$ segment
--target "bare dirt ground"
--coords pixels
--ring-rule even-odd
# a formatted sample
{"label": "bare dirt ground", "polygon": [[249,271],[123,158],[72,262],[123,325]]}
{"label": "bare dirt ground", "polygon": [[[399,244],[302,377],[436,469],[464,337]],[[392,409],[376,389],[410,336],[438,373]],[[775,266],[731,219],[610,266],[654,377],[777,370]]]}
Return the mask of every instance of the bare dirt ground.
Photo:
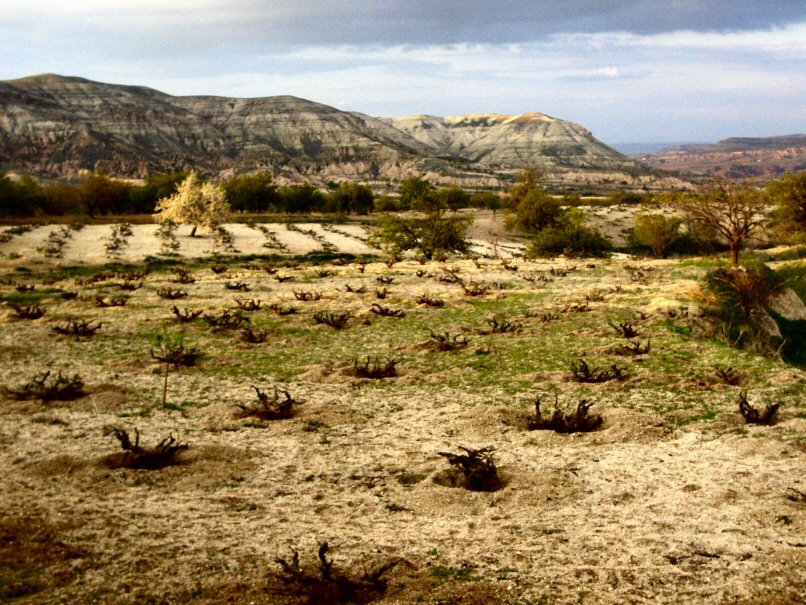
{"label": "bare dirt ground", "polygon": [[[3,299],[11,303],[33,295],[46,312],[40,319],[22,320],[7,306],[0,320],[1,384],[15,390],[45,369],[82,376],[88,395],[69,402],[20,401],[6,393],[0,400],[0,599],[23,603],[320,603],[344,601],[387,603],[802,603],[806,601],[806,416],[804,371],[696,337],[698,326],[690,295],[703,269],[697,262],[630,260],[511,261],[509,269],[497,258],[420,263],[317,264],[215,257],[228,270],[217,275],[206,261],[180,260],[224,253],[210,237],[192,238],[180,228],[179,261],[197,281],[176,285],[170,266],[156,266],[135,290],[120,292],[121,269],[105,268],[107,227],[86,226],[69,237],[60,258],[47,258],[41,250],[51,225],[15,236],[0,245]],[[301,566],[315,576],[317,547],[326,540],[332,549],[335,571],[356,578],[383,563],[400,560],[386,575],[385,593],[289,582],[277,560],[299,552]],[[549,407],[556,391],[563,402],[587,398],[605,421],[597,431],[569,435],[525,429],[536,395]],[[138,428],[146,446],[172,434],[189,445],[173,465],[156,470],[113,468],[121,448],[104,427]],[[236,297],[262,302],[249,318],[268,333],[267,342],[251,345],[199,323],[179,324],[170,311],[173,305],[214,313],[233,306]],[[441,452],[458,452],[460,447],[492,447],[503,486],[492,493],[458,487]],[[168,410],[160,409],[164,369],[148,354],[162,328],[185,334],[205,355],[197,367],[178,369],[169,375]],[[237,417],[238,404],[256,400],[251,386],[283,385],[301,403],[293,419],[268,421]],[[470,233],[477,251],[508,258],[523,245],[485,214]],[[363,226],[304,225],[342,252],[369,254]],[[569,362],[582,357],[601,367],[616,363],[626,368],[627,380],[592,385],[570,382]],[[653,350],[637,358],[613,355],[618,339],[606,322],[631,318]],[[771,426],[746,426],[738,412],[738,394],[744,389],[753,403],[782,401],[778,422]],[[130,264],[161,251],[153,226],[137,225],[117,258]],[[348,375],[355,361],[368,356],[398,360],[399,376],[375,381]],[[291,256],[321,251],[322,240],[281,225],[267,225]],[[243,254],[271,254],[261,231],[232,224],[233,246]],[[70,318],[97,319],[105,324],[95,337],[58,336],[52,328]],[[453,353],[430,350],[428,330],[465,335],[471,344]],[[484,295],[468,297],[457,284],[440,281],[447,268],[490,289]],[[315,311],[350,312],[350,325],[341,331],[313,322]],[[489,334],[488,318],[505,317],[520,324],[515,333]],[[742,378],[739,387],[720,383],[713,367],[733,367]],[[97,297],[128,296],[125,307],[97,308]],[[373,303],[407,312],[402,320],[371,313]],[[446,303],[441,309],[417,304],[414,297],[426,292]],[[187,299],[163,300],[157,289],[186,289]],[[301,291],[322,294],[321,300],[299,301]],[[248,284],[248,293],[223,287],[238,281]],[[271,305],[298,311],[284,317],[269,309]]]}

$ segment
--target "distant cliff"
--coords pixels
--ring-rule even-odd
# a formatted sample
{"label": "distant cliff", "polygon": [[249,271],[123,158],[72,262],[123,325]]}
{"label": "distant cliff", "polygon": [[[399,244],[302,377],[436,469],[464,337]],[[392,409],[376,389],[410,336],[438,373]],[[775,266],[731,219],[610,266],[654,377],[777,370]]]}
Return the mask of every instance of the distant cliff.
{"label": "distant cliff", "polygon": [[400,118],[376,118],[289,96],[244,99],[207,96],[177,97],[144,87],[103,84],[79,78],[48,74],[0,83],[0,165],[7,170],[21,170],[45,176],[66,177],[90,170],[133,179],[168,170],[194,169],[216,178],[268,169],[281,182],[359,180],[380,184],[397,181],[413,174],[423,175],[437,183],[484,187],[506,186],[521,167],[539,167],[550,184],[560,187],[601,190],[673,188],[686,184],[626,157],[598,141],[582,126],[536,113],[513,116],[490,114],[443,118],[427,116]]}
{"label": "distant cliff", "polygon": [[806,171],[806,134],[760,138],[729,138],[711,145],[702,144],[674,146],[655,153],[643,156],[639,160],[660,169],[689,174],[730,179],[757,179],[764,180],[776,177],[786,173]]}

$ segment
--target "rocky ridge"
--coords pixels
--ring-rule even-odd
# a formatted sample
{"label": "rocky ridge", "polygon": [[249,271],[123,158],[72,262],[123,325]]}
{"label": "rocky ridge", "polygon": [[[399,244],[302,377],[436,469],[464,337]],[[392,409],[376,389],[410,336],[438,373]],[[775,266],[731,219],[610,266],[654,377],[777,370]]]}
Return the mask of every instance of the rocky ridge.
{"label": "rocky ridge", "polygon": [[740,180],[751,179],[766,180],[792,172],[801,172],[806,170],[806,134],[759,138],[729,138],[713,144],[683,145],[670,147],[653,154],[649,154],[638,158],[642,162],[660,169],[684,173],[693,177],[701,176]]}
{"label": "rocky ridge", "polygon": [[273,172],[280,183],[306,181],[318,184],[345,179],[366,181],[381,186],[413,174],[423,175],[441,185],[454,184],[473,187],[505,187],[521,167],[539,167],[549,183],[558,187],[600,190],[631,189],[662,189],[685,186],[680,181],[630,159],[598,141],[582,126],[536,113],[513,116],[486,114],[450,117],[419,116],[404,118],[376,118],[289,96],[244,99],[207,96],[176,97],[146,87],[105,84],[79,78],[50,74],[0,82],[0,164],[5,169],[26,171],[47,177],[71,177],[88,170],[137,179],[159,171],[194,169],[216,178],[264,170]]}

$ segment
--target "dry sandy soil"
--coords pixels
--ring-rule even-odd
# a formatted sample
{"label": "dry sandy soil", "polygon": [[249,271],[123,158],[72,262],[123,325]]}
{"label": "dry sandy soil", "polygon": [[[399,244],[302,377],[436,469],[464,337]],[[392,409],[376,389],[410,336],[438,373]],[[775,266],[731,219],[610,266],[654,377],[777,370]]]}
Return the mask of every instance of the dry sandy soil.
{"label": "dry sandy soil", "polygon": [[[48,403],[0,396],[0,600],[28,603],[274,603],[335,602],[338,591],[358,603],[806,603],[806,413],[803,371],[689,335],[701,329],[689,298],[703,268],[696,263],[623,259],[525,262],[507,270],[499,259],[394,264],[273,264],[293,281],[280,283],[265,270],[266,261],[219,257],[229,270],[216,275],[205,262],[187,263],[197,281],[181,286],[167,268],[150,272],[122,307],[96,308],[96,297],[115,297],[123,277],[102,266],[110,226],[88,226],[69,237],[62,258],[46,258],[40,250],[53,225],[19,235],[0,245],[3,296],[12,301],[20,284],[34,285],[46,314],[35,320],[18,319],[8,306],[0,317],[1,384],[15,390],[46,368],[82,376],[88,395],[72,401]],[[298,550],[302,569],[316,577],[318,545],[326,540],[332,549],[335,572],[353,578],[393,560],[384,593],[289,581],[278,562]],[[174,304],[211,313],[233,306],[235,297],[260,300],[263,307],[249,316],[269,333],[266,343],[251,345],[201,324],[179,324],[170,313]],[[525,429],[538,393],[549,408],[555,391],[564,403],[587,398],[605,421],[597,431],[569,435]],[[121,449],[105,427],[138,428],[147,447],[170,434],[189,444],[172,465],[156,470],[115,468]],[[206,354],[197,367],[176,370],[169,375],[168,410],[161,410],[162,368],[148,353],[162,326],[181,331]],[[503,486],[492,493],[466,490],[440,452],[459,452],[459,447],[492,447]],[[254,402],[253,384],[268,392],[280,383],[301,403],[292,419],[271,421],[237,417],[237,404]],[[606,322],[629,317],[652,344],[651,353],[633,358],[613,355],[618,339]],[[616,363],[626,368],[627,380],[592,385],[570,382],[569,362],[581,356],[600,367]],[[472,232],[477,251],[509,257],[521,246],[485,215]],[[362,226],[347,224],[330,231],[304,224],[342,252],[369,254]],[[745,426],[736,406],[742,389],[753,403],[783,401],[776,425]],[[349,376],[354,360],[366,354],[397,359],[399,376],[375,381]],[[130,263],[160,252],[153,226],[136,225],[119,258]],[[322,241],[280,225],[266,225],[293,255],[318,251]],[[262,232],[232,224],[233,246],[243,254],[267,254]],[[52,328],[70,318],[99,319],[105,324],[95,337],[58,336]],[[454,352],[431,351],[430,328],[468,336],[471,345]],[[209,237],[193,238],[179,231],[180,255],[193,258],[220,250]],[[447,265],[466,280],[488,284],[489,293],[469,298],[457,285],[439,281]],[[347,330],[314,324],[313,313],[324,309],[352,313]],[[514,334],[484,334],[492,314],[521,324]],[[737,369],[741,386],[723,385],[712,373],[715,365]],[[407,311],[404,319],[380,317],[369,311],[374,302]],[[155,291],[168,287],[186,289],[189,297],[178,301],[162,300]],[[418,305],[413,299],[425,291],[446,302],[444,309]],[[391,277],[386,300],[375,298],[380,276]],[[295,291],[322,292],[319,301],[298,302]],[[271,303],[299,311],[285,317],[268,310]],[[226,290],[223,283],[247,282],[249,293]],[[77,299],[64,300],[59,291],[76,291]]]}

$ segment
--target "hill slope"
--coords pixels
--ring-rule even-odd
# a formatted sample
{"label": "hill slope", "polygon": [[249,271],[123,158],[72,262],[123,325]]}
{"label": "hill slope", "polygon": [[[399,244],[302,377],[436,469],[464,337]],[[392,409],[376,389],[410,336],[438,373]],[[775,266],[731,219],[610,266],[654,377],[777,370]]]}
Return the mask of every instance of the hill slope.
{"label": "hill slope", "polygon": [[622,155],[597,140],[581,126],[539,114],[516,116],[484,115],[443,118],[429,117],[380,119],[289,96],[244,99],[208,96],[175,97],[149,88],[98,83],[84,79],[47,74],[0,83],[0,162],[4,168],[18,169],[48,176],[72,176],[86,169],[119,176],[138,177],[167,170],[195,169],[216,177],[261,170],[273,171],[280,181],[310,181],[316,183],[345,179],[376,181],[398,180],[412,174],[422,174],[438,183],[477,186],[504,186],[521,167],[539,166],[550,183],[560,186],[591,188],[668,188],[681,184]]}

